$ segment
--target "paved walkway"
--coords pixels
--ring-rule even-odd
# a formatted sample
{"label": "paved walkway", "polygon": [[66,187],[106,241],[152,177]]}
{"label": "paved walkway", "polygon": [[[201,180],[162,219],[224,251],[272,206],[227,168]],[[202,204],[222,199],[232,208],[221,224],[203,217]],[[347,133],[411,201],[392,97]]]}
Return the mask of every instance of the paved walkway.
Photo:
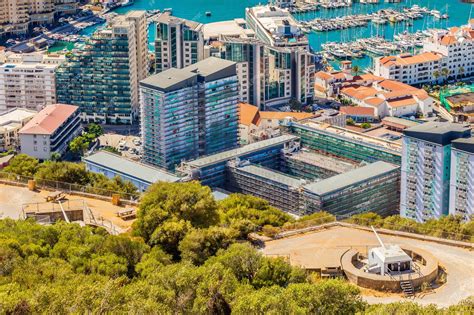
{"label": "paved walkway", "polygon": [[[445,268],[447,273],[447,283],[436,289],[433,293],[418,297],[413,300],[421,304],[435,304],[444,307],[457,303],[461,300],[474,295],[474,252],[463,248],[439,244],[434,242],[417,240],[404,237],[384,235],[380,235],[383,241],[388,244],[405,244],[428,251],[438,259],[441,266]],[[305,253],[310,257],[316,257],[337,249],[344,249],[355,248],[361,251],[367,251],[369,247],[379,246],[374,234],[367,231],[345,227],[333,227],[328,229],[286,238],[265,242],[264,254],[289,256],[292,262],[292,253],[297,253],[299,261],[307,261],[300,256]],[[385,294],[367,295],[363,289],[365,299],[370,303],[386,303],[407,300],[399,295],[393,294]]]}

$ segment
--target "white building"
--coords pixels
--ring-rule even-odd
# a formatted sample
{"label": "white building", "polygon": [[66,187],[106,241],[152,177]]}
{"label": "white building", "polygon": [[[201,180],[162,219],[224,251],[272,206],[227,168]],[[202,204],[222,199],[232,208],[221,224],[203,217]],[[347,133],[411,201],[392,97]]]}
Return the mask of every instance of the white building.
{"label": "white building", "polygon": [[203,24],[196,22],[172,16],[169,12],[164,12],[158,19],[156,26],[155,53],[155,72],[158,73],[171,68],[176,68],[180,69],[195,63],[204,59],[204,53]]}
{"label": "white building", "polygon": [[41,160],[45,160],[50,159],[53,153],[57,153],[61,155],[65,153],[68,147],[69,142],[79,134],[81,130],[79,110],[77,106],[61,104],[55,104],[47,106],[32,118],[19,132],[21,151],[23,153]]}
{"label": "white building", "polygon": [[35,116],[37,112],[30,110],[26,109],[16,108],[0,114],[0,152],[4,152],[10,150],[16,150],[19,146],[19,137],[18,133],[21,128],[31,119]]}
{"label": "white building", "polygon": [[418,125],[404,130],[402,153],[401,197],[400,212],[401,216],[423,222],[430,219],[438,219],[449,213],[451,151],[452,141],[461,138],[471,138],[471,130],[469,126],[460,124],[431,122]]}
{"label": "white building", "polygon": [[452,142],[451,161],[450,197],[449,204],[449,214],[462,216],[467,220],[471,219],[474,214],[474,138],[463,139],[456,139]]}
{"label": "white building", "polygon": [[375,59],[374,65],[375,65],[374,74],[389,79],[399,80],[404,83],[411,84],[421,84],[437,82],[450,78],[469,77],[474,75],[474,22],[468,25],[461,27],[455,27],[448,30],[436,32],[423,43],[423,52],[417,55],[413,56],[407,54],[398,56],[388,56]]}
{"label": "white building", "polygon": [[302,31],[297,22],[288,10],[269,5],[250,7],[252,8],[246,8],[246,20],[249,27],[254,30],[258,39],[269,45],[279,47],[294,47],[299,46],[308,47],[309,43],[308,39]]}
{"label": "white building", "polygon": [[25,108],[33,110],[39,110],[44,106],[56,103],[55,69],[65,61],[65,57],[60,55],[44,55],[39,53],[25,54],[17,54],[9,52],[0,52],[0,112],[15,108]]}

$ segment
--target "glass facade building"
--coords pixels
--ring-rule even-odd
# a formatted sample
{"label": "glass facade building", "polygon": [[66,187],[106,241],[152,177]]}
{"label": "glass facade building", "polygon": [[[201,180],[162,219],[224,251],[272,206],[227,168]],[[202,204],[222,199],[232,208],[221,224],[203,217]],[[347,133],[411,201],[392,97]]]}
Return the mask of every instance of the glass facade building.
{"label": "glass facade building", "polygon": [[79,106],[83,120],[111,124],[130,124],[138,118],[138,82],[146,76],[148,67],[146,51],[147,41],[146,36],[146,20],[144,12],[131,11],[128,15],[116,17],[107,27],[94,33],[86,43],[84,47],[67,55],[67,61],[56,69],[56,86],[58,102],[70,104]]}
{"label": "glass facade building", "polygon": [[144,154],[143,158],[145,162],[172,170],[176,168],[181,162],[235,148],[238,144],[238,84],[235,67],[235,63],[212,57],[180,70],[173,68],[145,79],[140,83],[141,103],[141,126]]}

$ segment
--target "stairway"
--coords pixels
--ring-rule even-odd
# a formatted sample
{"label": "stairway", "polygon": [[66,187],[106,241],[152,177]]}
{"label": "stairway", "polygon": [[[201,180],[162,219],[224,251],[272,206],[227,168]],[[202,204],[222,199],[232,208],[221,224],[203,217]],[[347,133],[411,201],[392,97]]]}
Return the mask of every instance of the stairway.
{"label": "stairway", "polygon": [[401,282],[400,280],[400,285],[403,292],[404,292],[406,296],[410,297],[414,296],[414,289],[413,284],[411,280],[402,280]]}

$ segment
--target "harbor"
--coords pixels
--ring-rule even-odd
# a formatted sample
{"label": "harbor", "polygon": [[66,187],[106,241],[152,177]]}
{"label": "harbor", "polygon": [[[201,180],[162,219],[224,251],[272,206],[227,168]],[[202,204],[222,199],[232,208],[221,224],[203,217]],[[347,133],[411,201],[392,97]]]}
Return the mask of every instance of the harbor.
{"label": "harbor", "polygon": [[347,15],[339,17],[329,18],[317,18],[313,20],[304,20],[300,21],[301,28],[307,33],[311,31],[317,31],[321,32],[326,31],[340,30],[355,27],[363,27],[368,25],[369,23],[380,24],[406,22],[408,25],[412,24],[412,20],[421,19],[426,15],[431,15],[441,19],[446,19],[450,16],[446,14],[441,14],[440,11],[434,10],[430,10],[426,7],[420,7],[417,5],[399,11],[391,9],[382,9],[376,12],[365,14]]}
{"label": "harbor", "polygon": [[423,40],[428,37],[430,37],[438,30],[434,29],[423,31],[419,31],[412,33],[404,32],[393,36],[393,40],[389,40],[378,36],[367,38],[363,38],[352,41],[339,43],[337,42],[329,42],[322,45],[323,56],[328,60],[342,59],[344,60],[387,55],[406,53],[416,53],[423,45]]}

